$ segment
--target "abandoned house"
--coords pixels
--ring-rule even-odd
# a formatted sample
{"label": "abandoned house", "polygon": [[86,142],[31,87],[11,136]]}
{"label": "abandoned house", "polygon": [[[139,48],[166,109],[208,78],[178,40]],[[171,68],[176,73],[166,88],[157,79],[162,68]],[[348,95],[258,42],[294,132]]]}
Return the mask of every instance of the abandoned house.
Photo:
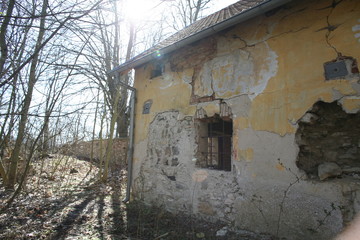
{"label": "abandoned house", "polygon": [[289,239],[330,239],[351,221],[360,208],[360,82],[358,60],[360,56],[360,0],[242,0],[192,24],[155,46],[112,70],[109,74],[119,78],[131,69],[135,69],[135,83],[131,89],[136,97],[132,126],[133,136],[130,151],[129,193],[132,197],[177,213],[184,213],[212,221],[220,221],[240,229],[271,234]]}

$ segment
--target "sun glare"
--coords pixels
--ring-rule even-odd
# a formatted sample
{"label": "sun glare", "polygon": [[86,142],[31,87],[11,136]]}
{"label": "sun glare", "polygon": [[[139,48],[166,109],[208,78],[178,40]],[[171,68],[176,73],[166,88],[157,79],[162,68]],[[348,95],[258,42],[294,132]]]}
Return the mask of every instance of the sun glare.
{"label": "sun glare", "polygon": [[127,0],[125,8],[125,13],[127,17],[130,21],[137,22],[138,22],[145,19],[149,16],[154,13],[154,8],[158,2],[159,1],[149,0]]}

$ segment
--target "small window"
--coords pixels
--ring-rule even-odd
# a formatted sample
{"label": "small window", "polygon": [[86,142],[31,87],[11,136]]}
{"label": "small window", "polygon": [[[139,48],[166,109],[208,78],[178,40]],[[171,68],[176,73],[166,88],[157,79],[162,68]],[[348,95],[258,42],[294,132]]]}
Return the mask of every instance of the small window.
{"label": "small window", "polygon": [[151,72],[151,79],[159,76],[163,76],[162,75],[164,71],[164,64],[162,63],[158,63],[156,64],[155,64],[154,68]]}
{"label": "small window", "polygon": [[152,105],[152,100],[149,100],[145,102],[143,106],[143,112],[141,113],[145,114],[149,114],[150,113],[150,109]]}
{"label": "small window", "polygon": [[212,117],[199,120],[198,129],[198,154],[197,165],[200,167],[227,171],[231,171],[231,160],[232,138],[233,131],[232,120],[228,118],[227,119],[223,119],[219,117]]}

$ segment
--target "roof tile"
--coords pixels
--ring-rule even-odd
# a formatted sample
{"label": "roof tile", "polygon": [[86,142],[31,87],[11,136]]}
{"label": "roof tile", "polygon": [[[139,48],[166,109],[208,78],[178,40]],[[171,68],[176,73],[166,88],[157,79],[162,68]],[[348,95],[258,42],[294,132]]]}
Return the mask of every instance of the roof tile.
{"label": "roof tile", "polygon": [[206,17],[201,19],[179,31],[161,42],[131,59],[127,62],[125,64],[136,62],[144,57],[155,53],[159,50],[172,45],[180,41],[198,33],[217,24],[233,17],[245,11],[253,8],[265,2],[270,0],[241,0],[229,6]]}

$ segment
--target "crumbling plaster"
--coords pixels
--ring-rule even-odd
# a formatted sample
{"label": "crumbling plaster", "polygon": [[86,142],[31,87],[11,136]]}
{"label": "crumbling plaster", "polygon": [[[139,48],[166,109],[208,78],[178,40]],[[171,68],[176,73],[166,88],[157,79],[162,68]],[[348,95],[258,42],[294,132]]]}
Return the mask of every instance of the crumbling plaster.
{"label": "crumbling plaster", "polygon": [[210,96],[214,93],[216,98],[228,98],[237,95],[246,94],[252,99],[263,92],[269,80],[276,75],[278,66],[276,53],[270,49],[266,42],[253,45],[251,52],[250,51],[238,49],[230,53],[218,56],[211,60],[205,63],[199,75],[199,79],[195,79],[195,94],[199,96]]}
{"label": "crumbling plaster", "polygon": [[[334,1],[330,0],[312,1],[297,0],[266,15],[260,16],[194,44],[162,59],[166,63],[164,75],[150,80],[151,62],[136,69],[135,87],[138,91],[136,110],[133,195],[148,203],[160,205],[174,212],[181,211],[212,220],[220,220],[235,226],[258,232],[266,232],[291,239],[328,239],[341,230],[359,208],[359,183],[334,180],[322,182],[310,181],[295,163],[299,149],[295,141],[295,133],[298,127],[298,122],[316,101],[332,102],[337,101],[348,114],[358,112],[360,108],[360,92],[359,75],[344,79],[325,81],[323,64],[337,58],[339,54],[360,60],[358,31],[360,11],[360,2],[356,0]],[[234,129],[233,138],[232,172],[228,172],[197,168],[195,155],[197,147],[195,125],[194,121],[197,110],[201,109],[210,117],[220,112],[219,103],[224,101],[231,109]],[[150,98],[153,102],[149,115],[142,114],[142,104]],[[213,101],[200,101],[204,97],[213,97]]]}

